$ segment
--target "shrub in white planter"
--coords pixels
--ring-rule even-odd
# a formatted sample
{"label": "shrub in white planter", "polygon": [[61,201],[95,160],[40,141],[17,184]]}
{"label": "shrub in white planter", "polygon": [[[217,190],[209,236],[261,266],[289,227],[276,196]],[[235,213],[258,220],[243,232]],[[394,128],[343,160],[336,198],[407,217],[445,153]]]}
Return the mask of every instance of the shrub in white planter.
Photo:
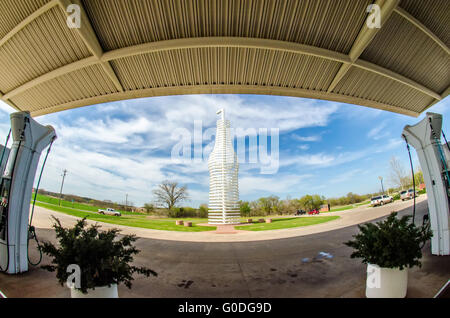
{"label": "shrub in white planter", "polygon": [[88,289],[86,293],[81,292],[79,289],[73,288],[70,289],[71,294],[71,298],[118,298],[118,291],[117,284],[111,284],[110,286],[96,287],[92,289]]}
{"label": "shrub in white planter", "polygon": [[80,283],[78,287],[71,287],[71,297],[93,297],[114,298],[118,297],[117,290],[117,285],[121,283],[131,289],[134,272],[148,276],[158,274],[152,270],[144,267],[138,267],[131,265],[133,258],[140,251],[132,244],[138,239],[133,235],[125,235],[118,238],[119,229],[112,229],[105,231],[99,231],[100,225],[92,225],[87,229],[85,218],[77,222],[73,228],[63,228],[59,220],[53,216],[55,221],[54,226],[59,243],[58,247],[49,242],[43,242],[42,252],[52,257],[51,265],[42,266],[45,270],[55,271],[58,280],[61,285],[66,284],[72,272],[69,267],[78,266],[80,273]]}
{"label": "shrub in white planter", "polygon": [[406,296],[407,286],[407,273],[408,267],[421,266],[422,249],[425,242],[432,237],[432,233],[430,229],[429,223],[423,226],[418,227],[409,221],[412,216],[404,216],[399,219],[396,212],[392,212],[384,221],[359,225],[360,233],[353,236],[355,240],[344,243],[348,246],[352,247],[355,251],[351,254],[351,258],[362,258],[362,262],[368,265],[367,269],[366,296],[370,298],[402,298]]}

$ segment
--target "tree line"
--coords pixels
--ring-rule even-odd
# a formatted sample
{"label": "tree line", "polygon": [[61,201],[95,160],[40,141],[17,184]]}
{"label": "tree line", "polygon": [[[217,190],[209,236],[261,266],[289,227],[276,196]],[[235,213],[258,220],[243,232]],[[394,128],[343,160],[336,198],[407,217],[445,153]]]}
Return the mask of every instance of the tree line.
{"label": "tree line", "polygon": [[[390,168],[389,180],[393,188],[391,189],[400,190],[405,190],[411,187],[413,183],[412,173],[407,171],[398,159],[395,156],[391,157],[389,164]],[[420,184],[424,183],[423,172],[418,168],[414,174],[414,180],[416,187]]]}
{"label": "tree line", "polygon": [[[292,198],[280,199],[277,195],[272,195],[252,201],[239,201],[241,216],[293,215],[298,210],[302,210],[309,211],[315,209],[319,209],[325,204],[333,207],[351,205],[363,202],[369,200],[373,196],[384,194],[394,194],[402,190],[410,188],[413,184],[411,176],[396,157],[392,157],[389,162],[390,172],[388,180],[391,186],[387,188],[384,192],[380,191],[376,193],[366,194],[361,195],[350,192],[346,196],[326,198],[318,194],[307,194],[299,198]],[[189,200],[189,198],[187,186],[181,186],[176,182],[167,181],[164,181],[153,190],[153,194],[155,198],[155,204],[148,203],[143,206],[147,213],[164,214],[170,217],[207,217],[208,209],[206,204],[203,204],[197,209],[190,207],[177,207],[181,202]],[[414,175],[414,179],[416,186],[424,182],[422,170],[418,169]]]}
{"label": "tree line", "polygon": [[351,192],[344,196],[337,198],[326,198],[318,194],[308,194],[298,198],[291,198],[289,197],[283,200],[274,195],[260,198],[254,201],[239,201],[241,216],[256,216],[279,215],[290,215],[295,214],[297,210],[301,210],[308,211],[316,209],[319,210],[324,205],[328,204],[332,207],[359,203],[367,200],[371,198],[371,194],[359,195]]}
{"label": "tree line", "polygon": [[[322,205],[327,204],[331,206],[336,206],[360,203],[370,198],[371,194],[361,195],[350,192],[345,196],[337,198],[326,198],[318,194],[308,194],[301,197],[293,199],[289,197],[283,200],[274,195],[263,197],[253,201],[239,201],[240,211],[242,216],[285,215],[290,215],[295,214],[299,209],[309,211],[315,209],[320,209]],[[189,199],[188,190],[186,186],[181,186],[176,182],[164,181],[153,190],[153,194],[155,198],[155,204],[148,203],[143,206],[147,213],[164,214],[170,217],[207,217],[208,209],[207,205],[203,204],[197,209],[190,207],[179,207],[176,206]]]}

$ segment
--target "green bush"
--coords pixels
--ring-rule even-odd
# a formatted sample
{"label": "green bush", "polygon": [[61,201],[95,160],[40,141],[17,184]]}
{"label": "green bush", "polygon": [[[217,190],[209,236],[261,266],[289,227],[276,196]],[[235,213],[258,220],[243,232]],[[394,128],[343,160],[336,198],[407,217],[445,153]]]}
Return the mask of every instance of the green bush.
{"label": "green bush", "polygon": [[200,205],[200,206],[198,210],[198,217],[201,218],[207,218],[208,216],[208,207],[205,205]]}
{"label": "green bush", "polygon": [[245,217],[250,216],[251,212],[251,208],[249,202],[245,201],[239,201],[240,208],[240,212],[241,216]]}
{"label": "green bush", "polygon": [[422,195],[420,194],[425,194],[426,192],[426,188],[423,189],[418,191],[417,194]]}
{"label": "green bush", "polygon": [[147,276],[153,275],[157,277],[157,273],[150,269],[143,267],[136,267],[129,264],[133,262],[133,255],[140,253],[132,244],[138,239],[133,235],[125,235],[117,240],[118,229],[111,229],[106,231],[100,232],[98,230],[100,226],[92,224],[89,228],[85,229],[86,223],[85,218],[78,221],[73,228],[66,229],[62,227],[59,219],[52,217],[56,221],[53,225],[56,232],[56,236],[59,241],[58,247],[49,242],[44,242],[42,248],[42,252],[52,257],[52,265],[44,265],[42,268],[52,272],[56,270],[56,276],[60,284],[63,285],[67,282],[68,278],[71,273],[66,271],[69,265],[74,264],[79,265],[81,272],[81,285],[79,289],[82,293],[87,293],[87,289],[115,284],[123,283],[130,289],[132,285],[133,273],[138,273]]}
{"label": "green bush", "polygon": [[195,217],[197,217],[197,210],[193,208],[189,207],[173,207],[172,209],[168,211],[168,216],[172,218]]}
{"label": "green bush", "polygon": [[409,222],[410,216],[404,216],[398,220],[397,213],[393,211],[386,220],[375,223],[369,223],[362,225],[358,225],[361,232],[353,236],[356,239],[343,243],[355,250],[351,255],[351,258],[362,258],[362,262],[376,265],[386,268],[398,268],[402,269],[405,267],[421,266],[420,260],[422,256],[421,250],[426,241],[432,237],[432,233],[429,222],[422,226],[418,227],[414,224]]}
{"label": "green bush", "polygon": [[401,197],[399,193],[398,193],[394,195],[393,198],[394,202],[396,200],[400,200]]}

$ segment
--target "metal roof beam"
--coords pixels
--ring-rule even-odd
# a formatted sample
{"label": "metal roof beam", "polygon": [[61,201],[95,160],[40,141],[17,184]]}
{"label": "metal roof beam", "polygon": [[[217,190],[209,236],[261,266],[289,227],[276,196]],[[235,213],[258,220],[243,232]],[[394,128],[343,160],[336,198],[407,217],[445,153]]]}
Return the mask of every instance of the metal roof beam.
{"label": "metal roof beam", "polygon": [[99,63],[98,59],[94,56],[88,57],[63,66],[42,75],[29,81],[7,93],[2,97],[1,96],[2,100],[9,99],[19,94],[40,84],[53,79],[89,66]]}
{"label": "metal roof beam", "polygon": [[[115,74],[110,64],[104,64],[114,60],[131,56],[169,50],[205,47],[234,47],[253,48],[282,51],[315,56],[326,59],[343,63],[348,69],[352,66],[360,68],[394,80],[408,86],[418,90],[436,99],[440,100],[441,96],[435,92],[412,80],[392,71],[377,65],[360,59],[351,64],[348,56],[344,54],[328,50],[310,46],[275,40],[232,37],[213,37],[203,38],[195,38],[179,39],[148,43],[119,49],[107,52],[103,54],[100,60],[93,56],[61,67],[32,80],[5,94],[2,99],[9,99],[41,83],[74,71],[96,64],[100,63],[103,68],[113,81]],[[116,87],[121,84],[117,79]],[[339,80],[335,77],[334,81]]]}
{"label": "metal roof beam", "polygon": [[99,61],[95,56],[86,58],[58,68],[48,73],[42,75],[24,84],[5,94],[2,99],[9,99],[39,84],[74,71],[99,63],[101,64],[105,71],[110,73],[110,77],[114,82],[112,72],[114,72],[109,62],[113,60],[130,56],[155,52],[179,49],[209,47],[237,47],[254,48],[283,51],[314,56],[343,63],[349,63],[350,61],[347,55],[340,53],[316,47],[288,42],[273,40],[250,38],[226,37],[201,37],[197,38],[178,39],[149,43],[118,49],[104,53]]}
{"label": "metal roof beam", "polygon": [[420,91],[425,94],[438,100],[442,99],[441,95],[414,81],[402,75],[380,66],[370,62],[360,59],[359,59],[352,65],[354,66],[377,74],[391,79],[401,83],[408,86],[412,88]]}
{"label": "metal roof beam", "polygon": [[313,91],[305,89],[280,87],[275,87],[251,85],[197,85],[193,86],[181,86],[169,87],[149,88],[137,90],[120,92],[106,95],[91,97],[49,107],[32,112],[32,116],[38,116],[50,113],[83,106],[109,102],[114,101],[145,97],[164,96],[186,94],[250,94],[271,95],[290,96],[319,99],[359,105],[390,111],[411,116],[417,117],[420,113],[396,106],[360,98],[333,93],[329,93],[322,91]]}
{"label": "metal roof beam", "polygon": [[389,18],[398,4],[400,0],[379,0],[374,4],[380,6],[380,28],[373,27],[371,28],[368,27],[367,23],[364,24],[353,45],[349,52],[349,56],[352,62],[356,61],[362,53],[367,47],[371,42],[375,36],[383,26]]}
{"label": "metal roof beam", "polygon": [[393,11],[398,14],[415,26],[428,36],[431,39],[442,48],[443,48],[445,52],[449,55],[450,55],[450,50],[448,46],[430,30],[422,23],[414,17],[401,7],[398,7]]}
{"label": "metal roof beam", "polygon": [[35,11],[16,26],[0,40],[0,47],[13,37],[38,17],[57,5],[58,5],[58,0],[52,0],[46,4]]}
{"label": "metal roof beam", "polygon": [[421,111],[421,113],[423,112],[437,103],[441,100],[445,98],[449,95],[450,95],[450,87],[449,85],[441,94],[441,99],[439,100],[436,99],[434,100]]}
{"label": "metal roof beam", "polygon": [[[81,15],[80,28],[75,28],[81,38],[92,54],[100,61],[103,54],[103,50],[92,26],[88,16],[80,0],[58,0],[59,5],[64,12],[68,18],[71,14],[67,9],[69,5],[74,4],[79,6]],[[122,91],[124,90],[117,76],[109,63],[109,62],[101,63],[103,69],[108,76],[114,84],[117,90]]]}
{"label": "metal roof beam", "polygon": [[343,63],[351,63],[349,57],[345,54],[321,48],[308,45],[284,41],[258,38],[232,37],[199,37],[195,38],[185,38],[146,43],[118,49],[106,52],[101,59],[103,61],[108,61],[131,56],[178,49],[200,48],[211,47],[237,47],[273,50],[314,56]]}
{"label": "metal roof beam", "polygon": [[377,33],[389,18],[392,13],[397,6],[400,0],[379,0],[374,4],[380,6],[380,28],[373,27],[369,28],[367,24],[367,18],[359,33],[350,50],[348,55],[351,61],[351,65],[343,64],[336,74],[327,91],[332,92],[336,86],[345,75],[351,67],[354,62],[356,61],[371,42]]}

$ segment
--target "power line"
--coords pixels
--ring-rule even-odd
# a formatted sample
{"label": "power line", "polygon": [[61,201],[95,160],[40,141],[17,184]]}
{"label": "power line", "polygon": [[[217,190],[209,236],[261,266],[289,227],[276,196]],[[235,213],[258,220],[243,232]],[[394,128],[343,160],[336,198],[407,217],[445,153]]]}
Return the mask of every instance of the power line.
{"label": "power line", "polygon": [[59,200],[58,204],[59,206],[61,205],[61,201],[62,193],[65,177],[67,173],[67,171],[65,168],[63,171],[62,178],[63,176],[60,190]]}

